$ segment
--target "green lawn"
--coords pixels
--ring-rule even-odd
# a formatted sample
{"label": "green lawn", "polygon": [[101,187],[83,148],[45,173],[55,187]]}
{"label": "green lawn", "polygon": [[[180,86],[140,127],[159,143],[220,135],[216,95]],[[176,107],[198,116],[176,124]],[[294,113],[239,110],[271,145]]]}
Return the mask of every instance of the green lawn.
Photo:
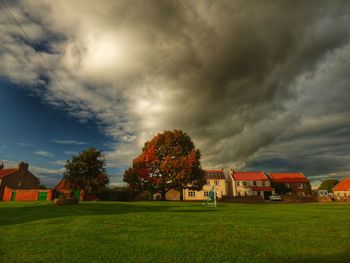
{"label": "green lawn", "polygon": [[75,206],[65,206],[57,207],[45,202],[0,202],[0,262],[208,262],[350,262],[350,204],[318,204],[221,204],[216,208],[202,207],[200,203],[177,202],[135,202],[131,203],[113,202],[88,202]]}

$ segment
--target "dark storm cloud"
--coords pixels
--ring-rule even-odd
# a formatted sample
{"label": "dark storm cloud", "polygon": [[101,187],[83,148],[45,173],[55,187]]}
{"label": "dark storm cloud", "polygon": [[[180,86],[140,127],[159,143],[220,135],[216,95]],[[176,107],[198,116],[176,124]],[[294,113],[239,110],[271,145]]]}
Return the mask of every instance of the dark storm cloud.
{"label": "dark storm cloud", "polygon": [[[65,96],[55,80],[50,86],[47,100],[54,104],[63,100],[70,101],[72,113],[79,117],[92,115],[99,120],[105,132],[113,136],[118,143],[115,150],[110,152],[109,157],[120,165],[128,165],[146,139],[165,129],[179,128],[188,132],[202,151],[203,166],[260,168],[284,168],[274,160],[282,160],[287,168],[298,167],[316,176],[334,172],[349,173],[349,154],[339,155],[349,150],[342,145],[348,142],[349,95],[350,11],[350,4],[346,1],[103,1],[103,4],[92,1],[29,2],[25,1],[12,6],[22,21],[38,39],[42,39],[45,32],[64,36],[52,46],[62,55],[47,54],[48,59],[54,63],[71,92],[83,103],[84,107]],[[43,71],[39,63],[32,63],[31,69],[20,75],[9,69],[19,69],[23,66],[15,59],[21,54],[26,61],[35,57],[36,51],[29,46],[15,41],[8,29],[15,26],[5,18],[8,27],[1,29],[4,46],[0,55],[4,62],[0,68],[4,75],[22,83],[36,82],[38,73]],[[23,16],[23,8],[29,15]],[[315,154],[316,149],[324,153]],[[316,165],[320,162],[327,165]]]}

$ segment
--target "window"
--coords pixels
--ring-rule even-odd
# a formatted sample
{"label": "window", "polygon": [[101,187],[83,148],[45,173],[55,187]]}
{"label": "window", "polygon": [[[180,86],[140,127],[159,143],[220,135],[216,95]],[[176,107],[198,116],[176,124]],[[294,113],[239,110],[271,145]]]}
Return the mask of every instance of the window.
{"label": "window", "polygon": [[257,184],[257,182],[255,181],[253,181],[253,185],[256,186]]}
{"label": "window", "polygon": [[247,186],[247,182],[245,180],[243,183],[244,186]]}
{"label": "window", "polygon": [[219,185],[219,181],[217,180],[215,180],[214,183],[215,185]]}
{"label": "window", "polygon": [[204,193],[205,198],[206,197],[208,196],[208,192],[206,190]]}
{"label": "window", "polygon": [[196,196],[196,192],[194,191],[189,191],[188,194],[189,197],[195,197]]}
{"label": "window", "polygon": [[303,189],[303,184],[299,183],[298,184],[298,189]]}
{"label": "window", "polygon": [[262,186],[265,186],[265,181],[262,181]]}
{"label": "window", "polygon": [[238,181],[236,182],[237,186],[240,186],[240,181]]}
{"label": "window", "polygon": [[285,185],[286,188],[289,188],[289,184],[287,182]]}

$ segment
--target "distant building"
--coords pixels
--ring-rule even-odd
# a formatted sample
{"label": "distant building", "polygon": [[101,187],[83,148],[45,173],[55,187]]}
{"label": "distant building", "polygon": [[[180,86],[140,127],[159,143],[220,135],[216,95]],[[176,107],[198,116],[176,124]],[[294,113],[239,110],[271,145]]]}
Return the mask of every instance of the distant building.
{"label": "distant building", "polygon": [[270,177],[273,187],[274,185],[277,189],[277,185],[282,185],[287,189],[289,194],[303,195],[307,195],[311,194],[311,190],[310,181],[305,177],[303,173],[299,172],[297,173],[268,173],[269,178]]}
{"label": "distant building", "polygon": [[54,188],[54,195],[56,199],[59,195],[63,195],[66,198],[74,197],[80,200],[83,200],[84,198],[84,191],[82,190],[75,190],[73,194],[72,195],[72,190],[68,185],[65,179],[62,179]]}
{"label": "distant building", "polygon": [[[206,177],[206,183],[201,191],[196,191],[188,189],[183,189],[183,200],[192,201],[202,201],[207,199],[209,191],[214,187],[216,192],[217,198],[220,199],[227,194],[227,190],[226,177],[223,169],[219,170],[204,170]],[[174,189],[170,189],[166,194],[166,200],[180,200],[180,192]]]}
{"label": "distant building", "polygon": [[204,171],[206,175],[206,183],[201,191],[195,191],[187,189],[184,189],[184,200],[205,200],[208,198],[208,194],[210,190],[214,187],[216,192],[217,198],[221,200],[222,197],[227,195],[226,182],[226,177],[223,169],[219,170],[204,170]]}
{"label": "distant building", "polygon": [[344,200],[349,198],[350,196],[350,178],[345,178],[336,185],[334,186],[332,190],[334,194],[334,198],[338,200]]}
{"label": "distant building", "polygon": [[5,201],[18,201],[41,200],[51,200],[52,191],[49,189],[39,189],[40,182],[38,178],[31,173],[28,169],[29,168],[29,164],[22,162],[19,163],[17,168],[11,169],[4,169],[3,163],[0,167],[0,200]]}
{"label": "distant building", "polygon": [[228,179],[229,180],[229,184],[232,188],[232,192],[233,196],[263,196],[266,201],[270,195],[274,194],[274,190],[271,186],[270,180],[265,174],[265,173],[260,171],[256,172],[238,172],[231,169],[230,175]]}

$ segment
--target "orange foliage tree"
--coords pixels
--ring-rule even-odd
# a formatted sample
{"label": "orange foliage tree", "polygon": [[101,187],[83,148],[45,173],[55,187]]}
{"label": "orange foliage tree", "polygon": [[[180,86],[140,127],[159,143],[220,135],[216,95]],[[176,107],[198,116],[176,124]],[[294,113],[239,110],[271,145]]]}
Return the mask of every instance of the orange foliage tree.
{"label": "orange foliage tree", "polygon": [[153,193],[160,193],[163,201],[165,196],[170,189],[174,189],[180,191],[180,199],[183,200],[183,189],[201,190],[205,182],[205,175],[200,165],[200,151],[196,149],[191,139],[187,134],[180,130],[175,130],[171,131],[165,131],[157,135],[151,140],[145,143],[141,154],[133,160],[132,166],[124,172],[124,181],[128,183],[131,188],[138,191],[149,191]]}

